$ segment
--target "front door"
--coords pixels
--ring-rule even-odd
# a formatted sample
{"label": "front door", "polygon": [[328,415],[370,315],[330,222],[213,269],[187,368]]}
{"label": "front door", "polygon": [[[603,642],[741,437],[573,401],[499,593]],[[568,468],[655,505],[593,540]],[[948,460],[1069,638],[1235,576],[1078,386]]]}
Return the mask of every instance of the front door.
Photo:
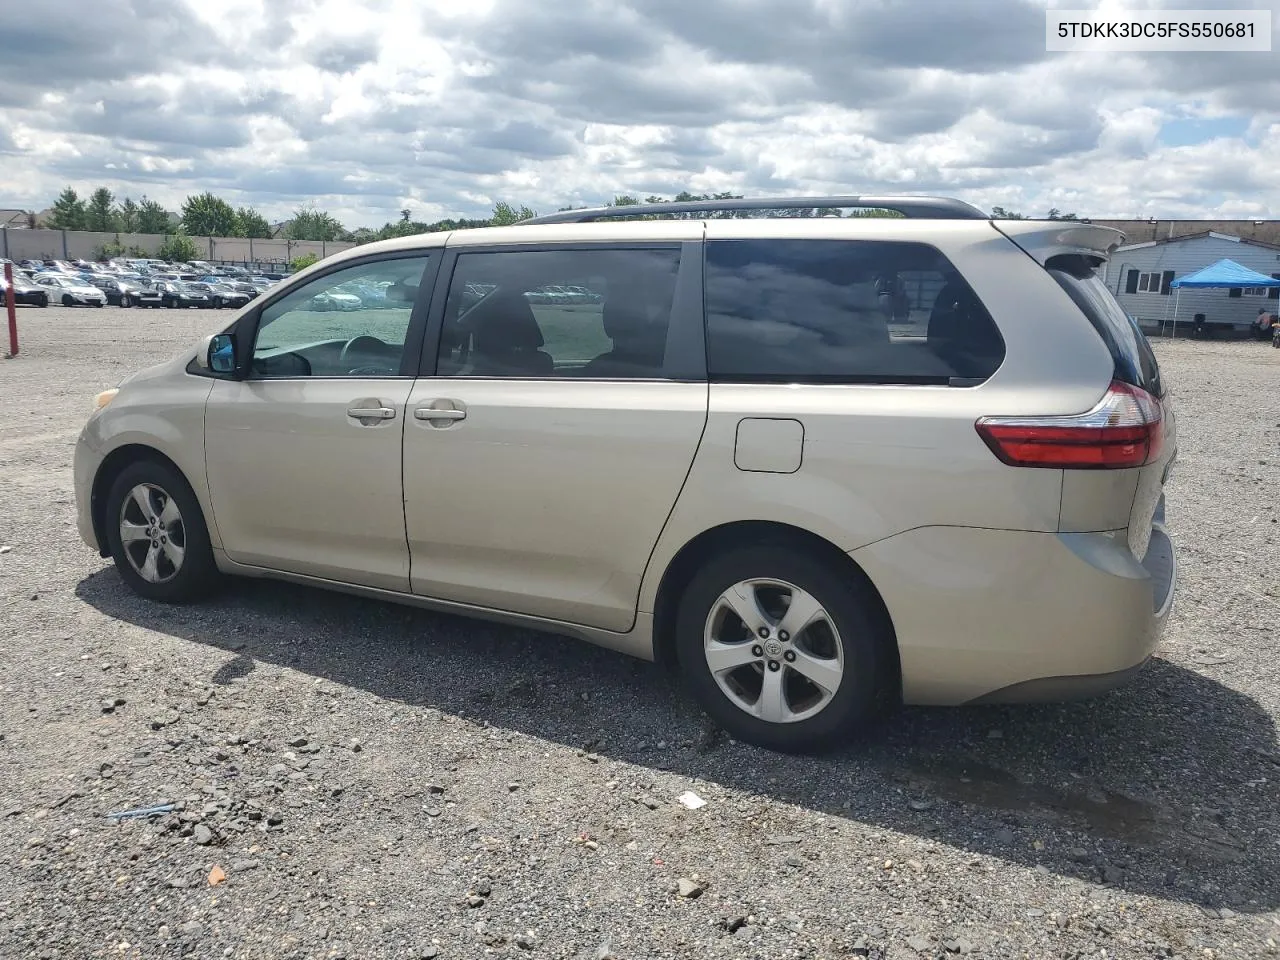
{"label": "front door", "polygon": [[[412,590],[426,596],[617,631],[631,628],[645,565],[688,474],[707,415],[697,245],[673,243],[643,248],[509,250],[458,252],[443,310],[440,354],[435,376],[418,380],[409,399],[405,438],[406,527],[412,558]],[[672,226],[672,230],[697,230],[698,224]]]}
{"label": "front door", "polygon": [[405,410],[418,360],[415,338],[426,309],[414,310],[429,258],[422,254],[371,260],[323,274],[263,308],[243,380],[217,380],[206,405],[206,460],[214,516],[227,556],[242,564],[407,592],[409,568],[402,501],[401,456]]}

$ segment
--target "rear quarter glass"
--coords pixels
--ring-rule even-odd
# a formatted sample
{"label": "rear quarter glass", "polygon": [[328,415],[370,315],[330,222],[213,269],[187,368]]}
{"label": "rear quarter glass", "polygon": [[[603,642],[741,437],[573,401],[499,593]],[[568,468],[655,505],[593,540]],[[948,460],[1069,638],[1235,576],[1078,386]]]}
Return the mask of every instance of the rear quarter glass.
{"label": "rear quarter glass", "polygon": [[953,264],[935,247],[917,242],[870,239],[712,239],[706,246],[705,292],[709,373],[714,382],[846,383],[975,385],[988,379],[1005,359],[1005,345],[995,321]]}

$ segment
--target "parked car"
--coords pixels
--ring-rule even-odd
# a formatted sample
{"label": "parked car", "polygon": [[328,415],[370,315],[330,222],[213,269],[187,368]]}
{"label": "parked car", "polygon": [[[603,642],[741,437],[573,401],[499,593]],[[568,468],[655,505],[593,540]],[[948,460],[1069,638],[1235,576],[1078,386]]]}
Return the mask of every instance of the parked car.
{"label": "parked car", "polygon": [[356,311],[362,309],[363,304],[359,296],[351,293],[336,289],[330,289],[315,295],[311,301],[311,309],[317,311]]}
{"label": "parked car", "polygon": [[[889,704],[1001,703],[1092,695],[1133,677],[1154,651],[1174,597],[1176,563],[1162,493],[1178,445],[1174,409],[1151,347],[1097,275],[1123,234],[1085,222],[996,221],[958,200],[875,197],[902,218],[685,218],[618,223],[614,216],[704,212],[716,204],[669,204],[557,213],[508,230],[429,234],[354,247],[272,290],[214,335],[101,395],[76,445],[74,471],[79,532],[140,596],[167,603],[196,599],[226,574],[268,576],[569,634],[630,654],[671,664],[709,715],[734,738],[780,750],[809,750],[840,743]],[[566,324],[562,310],[529,303],[525,293],[590,277],[604,304]],[[349,283],[389,283],[380,310],[313,314],[316,300]],[[715,202],[726,209],[848,205],[847,198]]]}
{"label": "parked car", "polygon": [[142,287],[140,283],[120,277],[105,277],[92,281],[94,285],[104,292],[108,303],[126,308],[134,306],[138,303]]}
{"label": "parked car", "polygon": [[[13,278],[13,289],[15,305],[22,304],[47,307],[49,303],[49,290],[43,286],[37,284],[22,273],[15,271]],[[4,304],[7,296],[8,284],[0,271],[0,307]]]}
{"label": "parked car", "polygon": [[33,282],[47,289],[50,300],[56,300],[64,306],[70,306],[78,304],[98,307],[102,307],[106,300],[105,294],[96,287],[75,276],[50,272],[35,275]]}
{"label": "parked car", "polygon": [[163,280],[154,284],[160,295],[161,305],[167,308],[184,308],[195,307],[206,309],[213,307],[212,299],[208,292],[190,283],[172,280]]}
{"label": "parked car", "polygon": [[231,307],[238,308],[243,306],[249,302],[250,296],[223,283],[195,281],[184,284],[190,289],[200,291],[206,294],[213,308]]}
{"label": "parked car", "polygon": [[250,299],[257,297],[261,292],[259,288],[250,283],[231,278],[214,275],[201,276],[198,282],[209,284],[224,286],[234,291],[245,295]]}
{"label": "parked car", "polygon": [[164,306],[164,292],[156,281],[144,281],[139,286],[136,301],[137,306],[143,308],[159,308]]}

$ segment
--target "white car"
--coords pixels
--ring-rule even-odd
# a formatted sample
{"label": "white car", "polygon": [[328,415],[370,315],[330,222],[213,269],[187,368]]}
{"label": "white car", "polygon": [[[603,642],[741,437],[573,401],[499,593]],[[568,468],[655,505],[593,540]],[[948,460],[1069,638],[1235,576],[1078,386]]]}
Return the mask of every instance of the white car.
{"label": "white car", "polygon": [[103,291],[76,277],[58,274],[41,274],[34,277],[34,282],[42,286],[50,288],[50,300],[56,300],[66,307],[78,304],[103,307],[107,299]]}

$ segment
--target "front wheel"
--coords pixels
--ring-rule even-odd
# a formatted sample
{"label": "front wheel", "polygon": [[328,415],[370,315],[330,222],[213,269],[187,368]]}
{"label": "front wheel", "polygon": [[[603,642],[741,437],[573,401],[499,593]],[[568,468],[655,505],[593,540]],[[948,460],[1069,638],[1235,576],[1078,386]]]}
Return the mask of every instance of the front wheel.
{"label": "front wheel", "polygon": [[757,546],[740,548],[717,556],[692,578],[677,612],[676,646],[679,665],[686,684],[706,712],[735,739],[782,752],[808,752],[834,747],[871,718],[880,702],[892,640],[864,584],[812,552],[782,543],[775,547]]}
{"label": "front wheel", "polygon": [[69,294],[65,294],[62,298],[62,305],[68,307],[73,306],[75,302],[73,297]]}
{"label": "front wheel", "polygon": [[49,306],[49,298],[47,294],[41,294],[37,301],[37,304],[39,307],[46,308]]}
{"label": "front wheel", "polygon": [[132,306],[132,299],[127,295],[123,295],[120,300],[120,307],[124,308],[128,308]]}
{"label": "front wheel", "polygon": [[221,309],[223,306],[223,302],[221,298],[215,297],[212,302],[212,307],[216,309]]}
{"label": "front wheel", "polygon": [[186,602],[207,594],[219,580],[201,507],[189,485],[175,469],[157,460],[141,460],[128,465],[113,482],[105,504],[107,543],[120,576],[133,591],[150,600],[169,603]]}

